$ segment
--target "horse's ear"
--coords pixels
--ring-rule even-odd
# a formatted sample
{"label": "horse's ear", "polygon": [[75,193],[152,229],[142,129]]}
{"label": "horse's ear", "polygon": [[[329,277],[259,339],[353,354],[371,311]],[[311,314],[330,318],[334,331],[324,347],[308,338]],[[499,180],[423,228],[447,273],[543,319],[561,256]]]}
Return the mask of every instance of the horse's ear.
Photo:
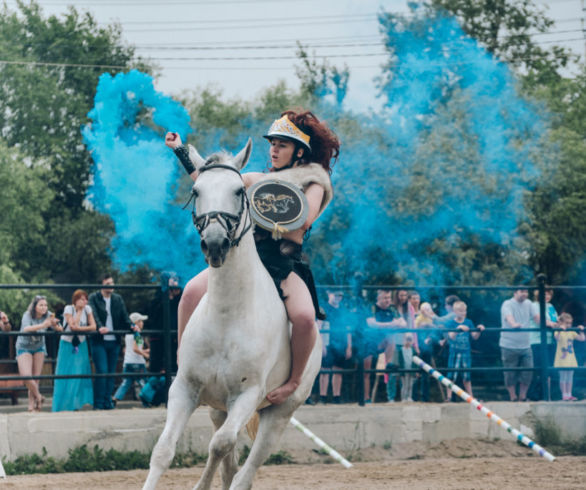
{"label": "horse's ear", "polygon": [[237,169],[240,170],[245,167],[251,154],[252,148],[252,140],[249,138],[246,145],[234,158],[234,163]]}
{"label": "horse's ear", "polygon": [[198,171],[200,167],[205,164],[205,159],[202,158],[195,148],[195,147],[190,144],[188,146],[190,159],[195,166]]}

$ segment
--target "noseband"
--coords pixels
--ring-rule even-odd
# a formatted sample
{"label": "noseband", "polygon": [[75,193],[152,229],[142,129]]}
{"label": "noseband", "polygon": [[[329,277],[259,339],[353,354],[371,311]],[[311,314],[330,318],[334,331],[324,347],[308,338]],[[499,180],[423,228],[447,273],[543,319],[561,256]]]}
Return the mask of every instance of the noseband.
{"label": "noseband", "polygon": [[[241,195],[241,203],[240,210],[237,215],[221,211],[213,211],[206,213],[196,214],[195,209],[195,194],[193,193],[184,208],[193,200],[192,218],[193,222],[199,233],[201,235],[208,225],[214,222],[219,223],[227,232],[230,243],[230,248],[238,246],[243,236],[251,227],[252,223],[250,218],[248,197],[245,189],[243,185]],[[221,168],[230,170],[236,172],[241,177],[240,172],[232,166],[215,163],[202,166],[198,171],[198,175],[209,170]],[[245,225],[238,237],[234,236],[241,222],[242,216],[246,210]]]}

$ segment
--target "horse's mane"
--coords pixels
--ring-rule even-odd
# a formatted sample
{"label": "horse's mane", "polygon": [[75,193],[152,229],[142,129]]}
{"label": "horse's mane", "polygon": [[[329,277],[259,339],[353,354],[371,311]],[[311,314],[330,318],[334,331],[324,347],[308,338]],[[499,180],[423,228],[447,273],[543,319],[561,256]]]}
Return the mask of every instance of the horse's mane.
{"label": "horse's mane", "polygon": [[221,151],[213,154],[208,157],[205,162],[204,167],[209,165],[218,164],[230,164],[234,156],[225,151]]}

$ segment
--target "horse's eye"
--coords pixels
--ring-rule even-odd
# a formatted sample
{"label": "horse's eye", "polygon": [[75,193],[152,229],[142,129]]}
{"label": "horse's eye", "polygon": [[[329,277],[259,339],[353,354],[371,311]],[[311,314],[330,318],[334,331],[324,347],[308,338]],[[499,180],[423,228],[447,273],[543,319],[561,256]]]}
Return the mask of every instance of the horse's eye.
{"label": "horse's eye", "polygon": [[241,197],[242,196],[244,192],[244,188],[239,188],[235,193],[237,197]]}

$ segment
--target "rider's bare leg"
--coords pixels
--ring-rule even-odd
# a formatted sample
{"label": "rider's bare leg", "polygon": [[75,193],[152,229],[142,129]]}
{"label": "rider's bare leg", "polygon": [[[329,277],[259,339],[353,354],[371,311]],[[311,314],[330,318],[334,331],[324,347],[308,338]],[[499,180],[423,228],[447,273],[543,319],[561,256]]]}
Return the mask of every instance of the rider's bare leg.
{"label": "rider's bare leg", "polygon": [[180,345],[181,338],[184,330],[193,312],[199,303],[204,294],[207,292],[208,278],[208,269],[206,268],[188,282],[185,287],[178,306],[178,345]]}
{"label": "rider's bare leg", "polygon": [[267,395],[267,399],[274,404],[282,404],[297,388],[301,381],[303,373],[315,343],[317,335],[317,330],[315,324],[315,313],[310,293],[306,285],[296,273],[291,273],[280,285],[286,298],[285,304],[289,318],[292,324],[291,347],[292,356],[290,377],[284,384]]}

